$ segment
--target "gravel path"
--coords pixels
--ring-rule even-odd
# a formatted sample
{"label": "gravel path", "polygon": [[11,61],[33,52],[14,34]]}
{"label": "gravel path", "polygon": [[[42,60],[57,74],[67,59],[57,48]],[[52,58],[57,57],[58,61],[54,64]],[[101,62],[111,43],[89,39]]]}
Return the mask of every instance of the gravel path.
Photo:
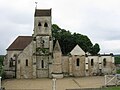
{"label": "gravel path", "polygon": [[[69,78],[57,79],[56,82],[56,90],[63,90],[67,89],[82,88],[98,88],[104,85],[104,77],[98,76],[94,76],[96,77],[85,77],[73,78]],[[44,79],[11,79],[5,80],[2,82],[2,86],[5,87],[5,88],[10,90],[11,89],[17,90],[22,89],[28,89],[33,90],[37,89],[42,90],[52,90],[52,79],[42,78]]]}

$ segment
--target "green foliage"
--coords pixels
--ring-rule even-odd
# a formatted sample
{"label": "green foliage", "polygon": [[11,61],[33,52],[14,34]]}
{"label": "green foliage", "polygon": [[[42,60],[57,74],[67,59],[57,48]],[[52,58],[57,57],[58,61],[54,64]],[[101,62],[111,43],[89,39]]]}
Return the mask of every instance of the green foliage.
{"label": "green foliage", "polygon": [[95,45],[91,47],[89,52],[93,55],[96,55],[100,50],[99,44],[96,43]]}
{"label": "green foliage", "polygon": [[5,74],[3,68],[3,64],[4,56],[2,55],[0,55],[0,75],[2,78],[3,80],[5,78]]}
{"label": "green foliage", "polygon": [[120,64],[120,55],[116,55],[118,56],[115,56],[115,64]]}
{"label": "green foliage", "polygon": [[39,54],[49,54],[48,49],[49,48],[36,48],[36,52]]}
{"label": "green foliage", "polygon": [[[114,56],[115,58],[115,64],[120,64],[120,55],[116,55]],[[118,68],[116,72],[118,73],[116,74],[120,74],[120,69]]]}
{"label": "green foliage", "polygon": [[2,55],[0,55],[0,65],[3,65],[4,56]]}
{"label": "green foliage", "polygon": [[[89,38],[85,35],[80,34],[78,33],[74,33],[72,34],[71,32],[64,29],[62,29],[58,26],[55,24],[53,24],[52,27],[52,34],[55,39],[54,42],[54,46],[57,39],[58,40],[60,44],[62,52],[64,55],[68,54],[77,44],[86,52],[87,52],[91,51],[91,53],[96,54],[100,51],[99,45],[97,44],[96,43],[93,47],[93,45]],[[93,52],[94,49],[96,51]]]}
{"label": "green foliage", "polygon": [[117,74],[120,74],[120,69],[118,69],[117,72]]}
{"label": "green foliage", "polygon": [[118,87],[108,87],[101,90],[120,90],[120,89],[119,85]]}

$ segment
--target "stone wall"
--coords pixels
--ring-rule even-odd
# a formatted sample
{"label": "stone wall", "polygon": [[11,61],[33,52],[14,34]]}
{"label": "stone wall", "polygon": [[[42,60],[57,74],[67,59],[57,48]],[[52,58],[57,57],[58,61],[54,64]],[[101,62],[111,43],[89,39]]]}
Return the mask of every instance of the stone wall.
{"label": "stone wall", "polygon": [[68,76],[69,74],[69,56],[62,56],[62,69],[64,76]]}
{"label": "stone wall", "polygon": [[[88,72],[90,76],[93,75],[102,75],[111,74],[115,74],[116,70],[114,61],[114,57],[110,55],[103,55],[99,56],[89,56],[85,58],[88,58]],[[93,66],[92,63],[92,59],[93,61]]]}
{"label": "stone wall", "polygon": [[15,57],[19,55],[21,52],[22,51],[7,51],[7,53],[6,57],[4,61],[4,67],[6,78],[11,78],[15,77],[15,65],[11,67],[10,66],[10,62],[11,58],[15,60],[14,63],[14,65],[16,61],[17,61]]}
{"label": "stone wall", "polygon": [[[114,74],[116,73],[116,68],[114,62],[114,57],[110,55],[105,55],[101,56],[97,55],[99,56],[89,56],[85,57],[85,56],[74,55],[72,56],[63,56],[62,59],[62,69],[65,77],[66,76],[90,76],[99,75]],[[81,60],[80,61],[78,67],[77,64],[77,59]],[[106,59],[106,64],[104,67],[104,61],[102,60]]]}
{"label": "stone wall", "polygon": [[88,70],[89,76],[96,75],[100,72],[98,72],[99,68],[99,57],[97,56],[89,56],[85,58],[88,58]]}
{"label": "stone wall", "polygon": [[[106,74],[104,75],[111,74],[115,74],[116,70],[114,61],[114,57],[112,56],[101,56],[102,64],[103,69],[102,67],[102,73]],[[106,65],[104,65],[104,59],[106,59]]]}
{"label": "stone wall", "polygon": [[49,56],[36,56],[36,73],[37,73],[36,77],[39,78],[48,77],[48,69],[49,65],[48,67],[49,60]]}
{"label": "stone wall", "polygon": [[[31,42],[23,51],[18,57],[17,60],[18,60],[17,63],[17,78],[32,78],[33,74],[32,76],[33,69],[32,67],[33,63],[32,58],[33,53],[32,52],[33,44],[32,43],[34,42]],[[27,65],[26,66],[26,64],[27,64]]]}
{"label": "stone wall", "polygon": [[61,60],[62,60],[61,52],[54,52],[53,55],[54,59],[53,57],[53,63],[52,72],[55,73],[59,73],[57,74],[62,73],[62,64]]}
{"label": "stone wall", "polygon": [[[73,70],[73,76],[85,76],[85,56],[72,56],[72,70]],[[77,65],[77,63],[79,64]],[[79,59],[79,60],[78,59]],[[78,61],[77,61],[78,60]]]}
{"label": "stone wall", "polygon": [[[35,19],[34,24],[34,30],[35,30],[34,34],[35,36],[38,35],[45,35],[43,34],[47,35],[45,34],[50,35],[51,35],[51,17],[47,16],[48,17],[45,16],[41,16],[43,17],[34,17],[34,21]],[[45,22],[46,23],[48,24],[48,27],[44,27]],[[41,24],[42,25],[38,27],[39,21]]]}

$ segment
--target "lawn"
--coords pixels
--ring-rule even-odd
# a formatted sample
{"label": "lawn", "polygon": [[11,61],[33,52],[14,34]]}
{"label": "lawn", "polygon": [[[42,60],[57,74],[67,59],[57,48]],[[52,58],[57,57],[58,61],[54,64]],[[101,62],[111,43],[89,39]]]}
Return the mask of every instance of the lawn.
{"label": "lawn", "polygon": [[102,90],[120,90],[120,87],[108,87],[104,89]]}

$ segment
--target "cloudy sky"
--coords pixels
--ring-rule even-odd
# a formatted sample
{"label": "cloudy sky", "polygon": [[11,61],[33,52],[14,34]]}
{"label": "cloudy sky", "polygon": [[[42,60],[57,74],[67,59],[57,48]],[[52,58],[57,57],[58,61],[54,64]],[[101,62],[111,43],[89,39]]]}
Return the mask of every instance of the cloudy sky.
{"label": "cloudy sky", "polygon": [[109,53],[120,54],[120,0],[0,0],[0,54],[4,54],[6,53],[6,49],[14,40],[17,36],[32,35],[34,26],[33,28],[34,17],[33,19],[35,7],[35,2],[38,2],[37,7],[37,8],[42,9],[47,9],[52,8],[52,23],[54,23],[63,28],[72,32],[75,32],[83,34],[88,36],[91,40],[93,44],[98,43],[99,43],[101,49],[100,53]]}

